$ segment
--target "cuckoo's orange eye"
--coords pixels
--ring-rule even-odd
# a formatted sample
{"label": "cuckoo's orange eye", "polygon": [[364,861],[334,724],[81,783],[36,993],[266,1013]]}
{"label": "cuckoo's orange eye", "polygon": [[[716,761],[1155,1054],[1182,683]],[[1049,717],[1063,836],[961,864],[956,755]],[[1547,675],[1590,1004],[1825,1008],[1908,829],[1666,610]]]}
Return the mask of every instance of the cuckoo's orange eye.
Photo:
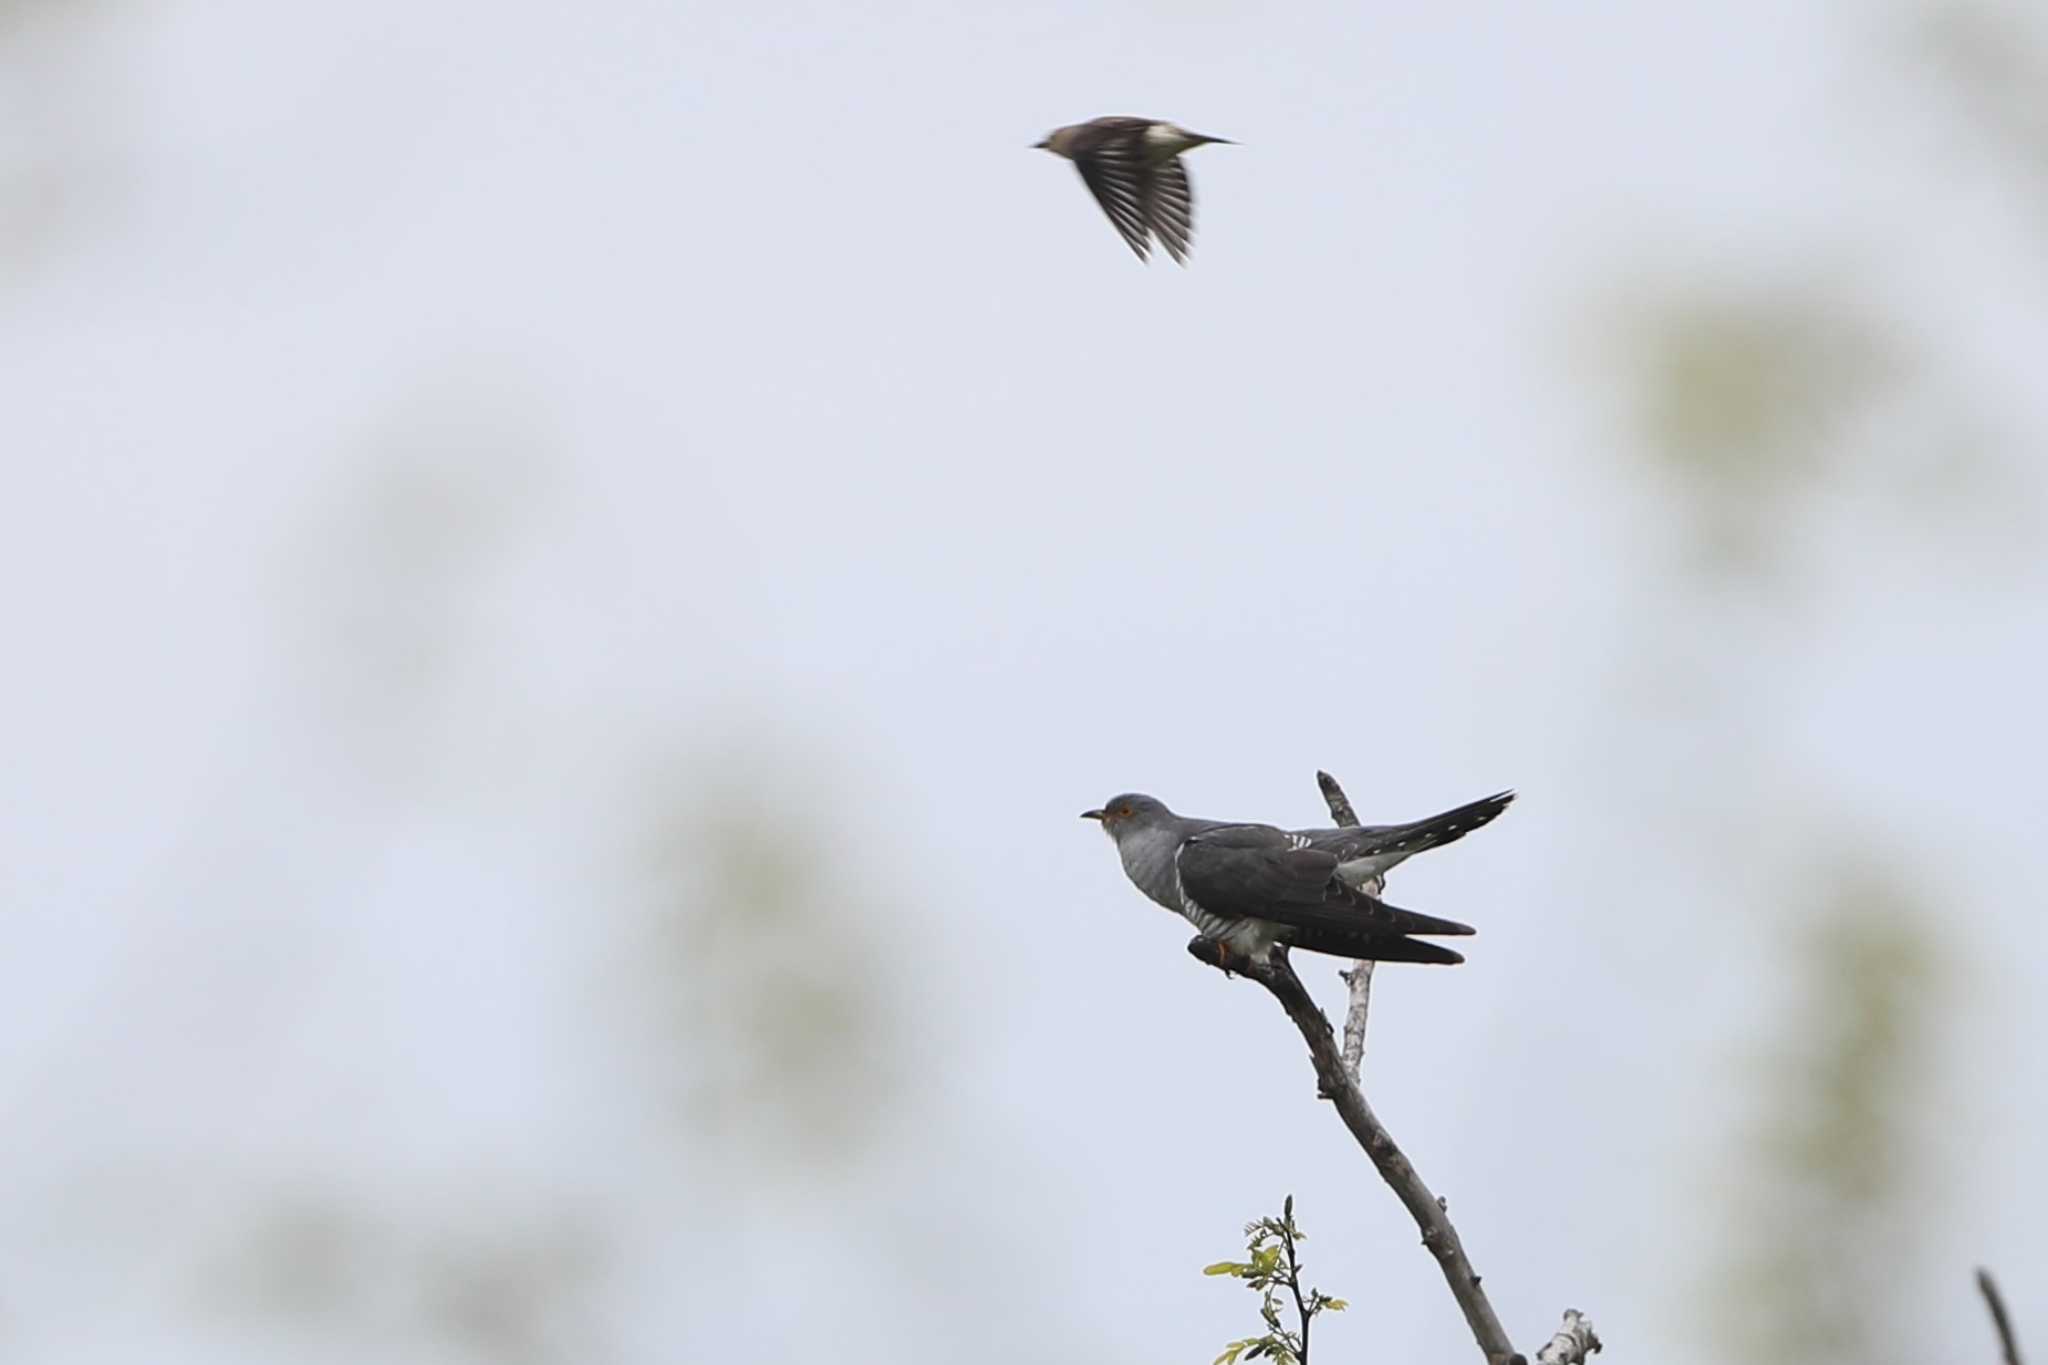
{"label": "cuckoo's orange eye", "polygon": [[1132,814],[1129,804],[1120,804],[1116,812],[1120,818],[1127,818]]}

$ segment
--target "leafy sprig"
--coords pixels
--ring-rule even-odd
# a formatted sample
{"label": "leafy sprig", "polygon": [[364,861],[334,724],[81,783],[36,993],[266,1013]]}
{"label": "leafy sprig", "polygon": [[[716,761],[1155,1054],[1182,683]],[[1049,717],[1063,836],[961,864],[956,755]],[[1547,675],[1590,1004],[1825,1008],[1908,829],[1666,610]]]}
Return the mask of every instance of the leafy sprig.
{"label": "leafy sprig", "polygon": [[[1264,1217],[1246,1225],[1247,1261],[1219,1261],[1204,1268],[1204,1275],[1235,1277],[1260,1295],[1260,1313],[1267,1329],[1263,1334],[1230,1342],[1213,1365],[1239,1365],[1243,1362],[1265,1359],[1276,1365],[1308,1365],[1310,1328],[1314,1318],[1324,1311],[1341,1312],[1348,1307],[1347,1301],[1311,1288],[1303,1292],[1298,1244],[1306,1239],[1293,1218],[1293,1197],[1288,1195],[1280,1218]],[[1291,1298],[1297,1324],[1292,1329],[1283,1324],[1282,1316]]]}

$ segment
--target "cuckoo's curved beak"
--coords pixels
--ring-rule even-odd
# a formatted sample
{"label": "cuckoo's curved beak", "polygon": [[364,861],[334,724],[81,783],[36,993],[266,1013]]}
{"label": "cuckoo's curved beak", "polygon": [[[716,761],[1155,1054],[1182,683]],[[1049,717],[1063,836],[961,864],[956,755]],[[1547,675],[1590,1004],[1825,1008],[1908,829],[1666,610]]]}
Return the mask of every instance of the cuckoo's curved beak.
{"label": "cuckoo's curved beak", "polygon": [[1102,820],[1104,816],[1104,812],[1099,809],[1095,809],[1082,812],[1080,818],[1097,820],[1098,821]]}

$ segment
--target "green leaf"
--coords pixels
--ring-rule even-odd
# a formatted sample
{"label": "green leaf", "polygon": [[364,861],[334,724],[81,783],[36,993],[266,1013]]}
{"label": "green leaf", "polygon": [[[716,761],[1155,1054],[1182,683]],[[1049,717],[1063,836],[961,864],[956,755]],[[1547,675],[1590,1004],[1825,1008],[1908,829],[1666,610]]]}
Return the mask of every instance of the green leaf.
{"label": "green leaf", "polygon": [[1348,1308],[1348,1301],[1341,1298],[1327,1298],[1322,1305],[1331,1311],[1341,1312]]}
{"label": "green leaf", "polygon": [[1247,1264],[1237,1262],[1225,1261],[1211,1264],[1205,1267],[1202,1273],[1206,1276],[1216,1276],[1221,1275],[1242,1276],[1251,1269]]}

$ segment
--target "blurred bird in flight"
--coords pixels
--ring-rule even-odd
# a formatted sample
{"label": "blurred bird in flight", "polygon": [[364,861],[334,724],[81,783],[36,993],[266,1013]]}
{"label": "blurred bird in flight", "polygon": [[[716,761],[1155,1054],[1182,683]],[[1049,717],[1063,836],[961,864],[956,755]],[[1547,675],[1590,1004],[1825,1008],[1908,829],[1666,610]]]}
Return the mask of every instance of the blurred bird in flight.
{"label": "blurred bird in flight", "polygon": [[1208,143],[1230,143],[1228,139],[1196,133],[1169,122],[1126,116],[1108,116],[1060,128],[1034,146],[1070,159],[1116,229],[1141,260],[1149,258],[1150,240],[1155,237],[1176,262],[1185,265],[1192,233],[1193,196],[1181,153]]}

